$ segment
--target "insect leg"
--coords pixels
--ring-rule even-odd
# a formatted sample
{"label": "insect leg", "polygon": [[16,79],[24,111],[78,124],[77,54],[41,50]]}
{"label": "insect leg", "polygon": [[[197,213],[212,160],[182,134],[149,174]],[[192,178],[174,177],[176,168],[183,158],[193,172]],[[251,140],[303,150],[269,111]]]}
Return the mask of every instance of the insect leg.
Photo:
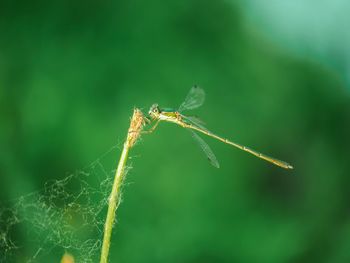
{"label": "insect leg", "polygon": [[142,133],[146,134],[150,134],[151,133],[155,130],[158,125],[160,121],[161,120],[157,120],[155,124],[148,130],[146,131],[142,131]]}

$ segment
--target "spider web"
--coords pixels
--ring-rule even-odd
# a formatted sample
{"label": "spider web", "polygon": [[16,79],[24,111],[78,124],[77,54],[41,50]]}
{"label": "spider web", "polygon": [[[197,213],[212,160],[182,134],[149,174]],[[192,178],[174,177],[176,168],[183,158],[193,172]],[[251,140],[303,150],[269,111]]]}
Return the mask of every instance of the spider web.
{"label": "spider web", "polygon": [[63,179],[50,181],[45,184],[42,190],[37,191],[0,205],[0,262],[51,262],[54,257],[57,263],[66,251],[74,256],[76,262],[94,262],[98,261],[108,200],[115,171],[106,171],[103,164],[103,160],[108,155],[115,154],[116,145],[106,153],[82,170],[73,173]]}

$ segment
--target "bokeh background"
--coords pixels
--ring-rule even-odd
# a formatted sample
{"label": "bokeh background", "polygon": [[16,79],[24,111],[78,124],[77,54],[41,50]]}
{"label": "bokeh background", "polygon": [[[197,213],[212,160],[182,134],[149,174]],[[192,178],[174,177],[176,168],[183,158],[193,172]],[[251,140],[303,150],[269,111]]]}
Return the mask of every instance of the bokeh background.
{"label": "bokeh background", "polygon": [[[220,170],[210,166],[188,132],[171,124],[161,124],[152,135],[144,135],[131,154],[132,169],[128,172],[122,203],[118,210],[118,222],[113,233],[110,262],[334,262],[350,262],[350,163],[349,48],[350,40],[348,11],[350,7],[346,0],[316,2],[304,1],[211,1],[29,1],[5,1],[0,2],[0,179],[2,262],[58,262],[65,251],[74,255],[78,252],[55,241],[40,244],[40,239],[50,235],[50,229],[30,232],[31,228],[46,224],[46,219],[34,223],[29,220],[7,221],[7,210],[33,192],[37,193],[49,181],[63,179],[76,171],[92,172],[86,165],[99,158],[107,175],[112,178],[133,109],[138,106],[146,112],[153,102],[172,108],[180,105],[192,85],[196,84],[205,89],[207,97],[205,106],[193,112],[204,120],[208,128],[221,135],[291,163],[296,169],[286,171],[211,139],[206,139],[221,164]],[[98,261],[98,252],[76,261]],[[102,222],[105,216],[105,208],[95,216]],[[16,248],[6,251],[10,238]],[[90,176],[84,182],[92,185],[96,179]],[[78,192],[81,185],[66,186]],[[98,231],[94,239],[103,235]]]}

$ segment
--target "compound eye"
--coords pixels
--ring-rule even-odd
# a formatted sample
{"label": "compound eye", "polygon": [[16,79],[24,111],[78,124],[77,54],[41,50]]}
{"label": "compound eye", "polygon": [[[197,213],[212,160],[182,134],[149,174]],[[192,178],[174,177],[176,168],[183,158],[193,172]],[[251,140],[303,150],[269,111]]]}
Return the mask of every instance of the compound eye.
{"label": "compound eye", "polygon": [[157,107],[153,109],[154,114],[155,113],[158,113],[158,108]]}

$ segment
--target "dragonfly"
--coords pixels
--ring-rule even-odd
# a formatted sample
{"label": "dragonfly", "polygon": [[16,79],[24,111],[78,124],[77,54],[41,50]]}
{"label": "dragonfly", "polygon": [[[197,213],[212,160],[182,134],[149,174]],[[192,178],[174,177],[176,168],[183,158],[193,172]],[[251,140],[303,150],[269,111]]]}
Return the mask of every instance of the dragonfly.
{"label": "dragonfly", "polygon": [[193,86],[183,102],[177,110],[174,109],[160,108],[158,104],[152,104],[148,113],[149,117],[147,118],[148,122],[154,124],[147,132],[152,133],[161,121],[174,123],[184,128],[188,129],[203,151],[209,161],[214,167],[219,168],[219,163],[214,153],[208,145],[196,132],[198,132],[244,151],[273,164],[286,169],[293,169],[293,166],[288,163],[269,156],[247,147],[217,135],[206,128],[200,120],[196,117],[184,115],[183,112],[198,108],[203,105],[205,98],[205,93],[203,89],[198,86]]}

